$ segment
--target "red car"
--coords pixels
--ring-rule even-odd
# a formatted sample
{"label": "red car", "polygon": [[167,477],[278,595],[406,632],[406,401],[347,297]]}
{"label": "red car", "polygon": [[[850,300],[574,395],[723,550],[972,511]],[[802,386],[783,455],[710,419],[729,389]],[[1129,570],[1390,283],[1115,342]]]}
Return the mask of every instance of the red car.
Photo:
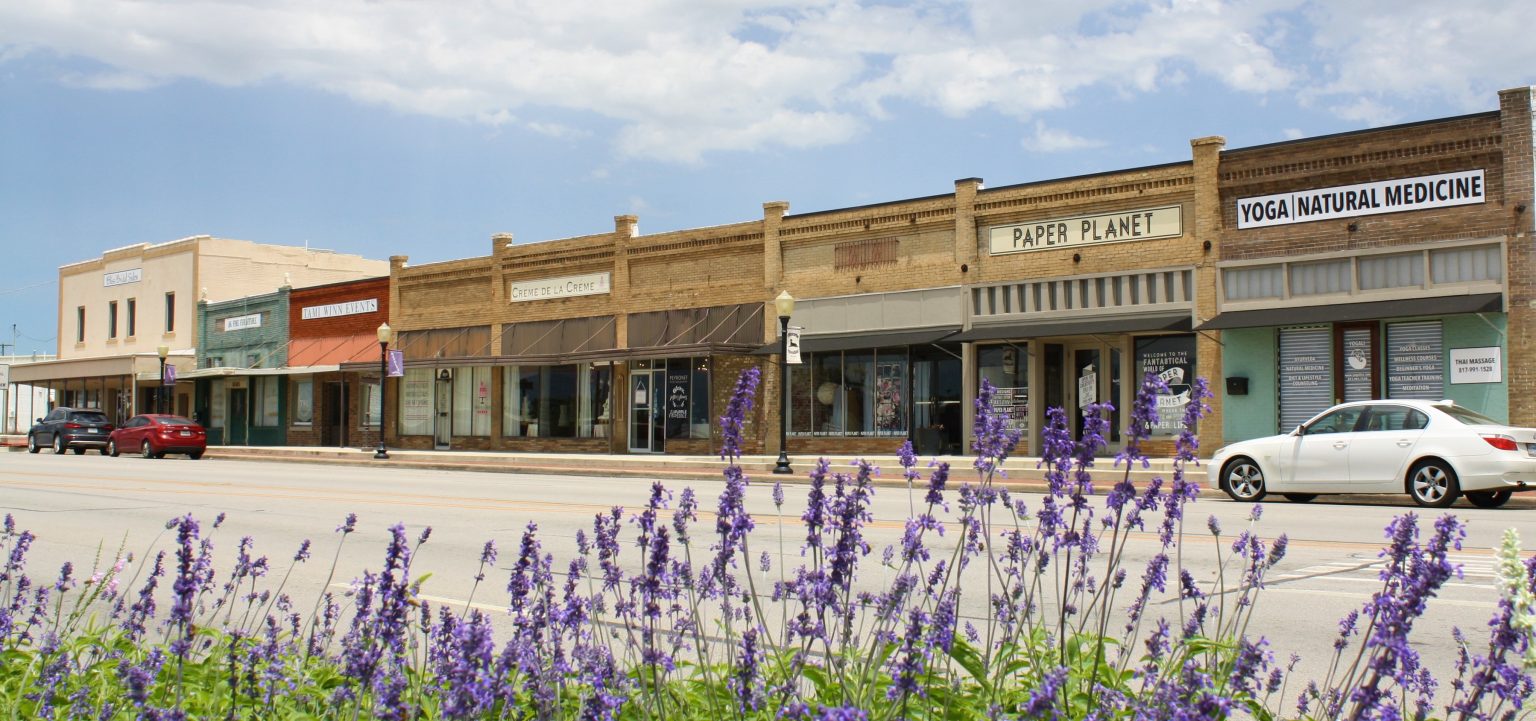
{"label": "red car", "polygon": [[121,452],[138,452],[145,458],[163,458],[167,453],[188,455],[193,460],[200,459],[206,450],[207,439],[205,429],[194,421],[179,416],[159,414],[145,414],[133,417],[111,432],[105,453],[116,458]]}

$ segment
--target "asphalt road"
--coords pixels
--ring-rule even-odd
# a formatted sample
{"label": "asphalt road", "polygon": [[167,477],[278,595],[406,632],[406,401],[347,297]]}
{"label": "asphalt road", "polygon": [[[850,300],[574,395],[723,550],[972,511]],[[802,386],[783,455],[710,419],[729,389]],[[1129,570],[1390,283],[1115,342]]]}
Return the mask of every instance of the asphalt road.
{"label": "asphalt road", "polygon": [[[226,572],[241,537],[253,536],[257,553],[271,556],[276,576],[287,571],[293,552],[305,538],[314,540],[314,559],[294,569],[287,586],[302,610],[324,586],[339,537],[334,531],[348,512],[359,515],[359,530],[342,546],[333,589],[381,563],[389,525],[402,521],[413,538],[429,524],[434,530],[414,562],[414,571],[434,574],[422,589],[424,600],[462,605],[469,594],[484,543],[494,538],[502,552],[498,565],[476,592],[475,604],[499,608],[520,535],[530,521],[538,524],[544,549],[555,554],[557,569],[575,553],[575,533],[612,506],[640,507],[650,487],[644,479],[512,474],[216,460],[165,459],[9,453],[0,455],[0,509],[39,536],[27,567],[34,576],[51,577],[66,559],[85,572],[99,554],[108,566],[119,547],[143,559],[171,546],[164,522],[187,512],[201,518],[206,531],[217,513],[229,514],[215,536],[220,573]],[[1265,636],[1280,659],[1301,655],[1290,689],[1326,672],[1338,619],[1365,602],[1380,585],[1376,577],[1384,529],[1394,515],[1417,512],[1426,536],[1437,513],[1414,508],[1405,497],[1366,504],[1268,502],[1257,531],[1267,539],[1286,532],[1291,545],[1259,599],[1250,634]],[[1453,625],[1475,639],[1483,639],[1497,599],[1491,572],[1492,552],[1505,528],[1517,528],[1528,547],[1536,547],[1536,513],[1515,509],[1483,510],[1461,503],[1449,510],[1470,525],[1465,547],[1454,557],[1465,569],[1432,603],[1412,635],[1426,662],[1447,684],[1454,669]],[[1224,528],[1221,558],[1231,558],[1226,543],[1249,523],[1250,506],[1204,497],[1189,508],[1182,562],[1204,583],[1218,578],[1217,545],[1206,531],[1206,517],[1214,515]],[[910,503],[906,489],[880,487],[868,536],[873,548],[860,582],[873,589],[889,579],[879,562],[882,547],[899,541]],[[751,550],[779,556],[779,527],[770,494],[771,478],[756,477],[747,502],[758,523]],[[778,578],[779,569],[800,564],[798,518],[805,504],[803,487],[789,486],[783,516],[784,556],[775,558],[759,589]],[[1134,534],[1127,551],[1127,602],[1157,544],[1153,534]],[[695,482],[702,510],[714,509],[720,481]],[[1149,615],[1177,615],[1177,602],[1164,596]],[[713,532],[713,516],[702,512],[694,536],[703,539]],[[952,549],[959,530],[951,527],[935,554]],[[963,616],[981,617],[980,594],[976,604],[962,609]],[[1039,495],[1019,494],[1032,509],[1038,507]],[[668,487],[680,491],[684,482],[670,481]],[[957,471],[953,485],[967,477]]]}

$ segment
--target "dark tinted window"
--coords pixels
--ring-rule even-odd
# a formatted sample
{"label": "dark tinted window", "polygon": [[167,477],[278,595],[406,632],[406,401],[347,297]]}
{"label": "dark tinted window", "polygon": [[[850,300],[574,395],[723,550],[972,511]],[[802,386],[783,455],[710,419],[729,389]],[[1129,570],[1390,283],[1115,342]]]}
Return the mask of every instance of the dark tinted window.
{"label": "dark tinted window", "polygon": [[109,422],[103,413],[97,412],[76,412],[71,415],[71,420],[81,423],[86,423],[105,424]]}
{"label": "dark tinted window", "polygon": [[162,417],[156,420],[160,425],[196,425],[194,421],[181,417],[172,417]]}
{"label": "dark tinted window", "polygon": [[1417,410],[1402,406],[1371,406],[1370,414],[1364,431],[1394,431],[1422,429],[1426,424],[1427,418]]}
{"label": "dark tinted window", "polygon": [[1365,410],[1365,406],[1353,406],[1334,411],[1321,417],[1306,428],[1306,435],[1353,432],[1360,417]]}
{"label": "dark tinted window", "polygon": [[1500,422],[1483,415],[1459,406],[1449,406],[1437,405],[1436,408],[1460,422],[1467,425],[1504,425]]}

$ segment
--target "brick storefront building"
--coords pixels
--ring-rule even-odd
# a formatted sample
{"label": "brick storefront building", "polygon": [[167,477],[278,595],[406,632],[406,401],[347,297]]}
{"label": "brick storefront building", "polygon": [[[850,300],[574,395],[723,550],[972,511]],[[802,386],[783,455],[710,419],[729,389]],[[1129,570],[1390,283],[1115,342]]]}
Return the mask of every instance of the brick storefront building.
{"label": "brick storefront building", "polygon": [[[402,255],[391,260],[391,321],[407,360],[406,378],[392,382],[385,417],[392,443],[410,447],[703,454],[719,446],[715,421],[741,368],[762,367],[764,383],[748,429],[748,452],[778,452],[781,395],[773,298],[786,290],[799,300],[790,324],[802,328],[803,362],[789,373],[790,453],[889,453],[908,437],[926,454],[963,453],[981,380],[1000,388],[997,402],[1025,434],[1021,453],[1035,453],[1046,406],[1077,409],[1093,400],[1128,407],[1143,372],[1157,373],[1169,382],[1152,451],[1168,451],[1193,377],[1208,377],[1217,396],[1201,434],[1203,447],[1274,432],[1344,388],[1404,397],[1439,392],[1500,418],[1536,424],[1536,404],[1509,390],[1528,379],[1532,157],[1530,88],[1503,92],[1497,112],[1228,151],[1221,137],[1195,139],[1185,162],[992,188],[965,178],[943,195],[793,215],[787,202],[765,202],[761,218],[729,225],[641,235],[634,216],[617,216],[612,232],[518,246],[498,234],[487,256],[412,267]],[[1457,361],[1486,360],[1491,348],[1502,362],[1502,374],[1454,376]],[[1119,447],[1124,417],[1117,412],[1110,449]],[[1291,215],[1272,218],[1283,195]]]}
{"label": "brick storefront building", "polygon": [[294,289],[290,296],[288,353],[289,365],[308,372],[293,376],[290,384],[289,405],[297,410],[288,423],[289,445],[348,447],[370,447],[377,444],[380,418],[378,327],[389,319],[389,276]]}

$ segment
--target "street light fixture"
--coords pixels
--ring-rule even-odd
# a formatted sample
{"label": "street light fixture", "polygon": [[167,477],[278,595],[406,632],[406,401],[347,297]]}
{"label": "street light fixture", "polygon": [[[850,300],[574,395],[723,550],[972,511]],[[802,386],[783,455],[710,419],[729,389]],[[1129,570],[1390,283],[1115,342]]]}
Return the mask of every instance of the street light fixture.
{"label": "street light fixture", "polygon": [[387,351],[388,345],[392,338],[392,330],[385,321],[377,328],[377,336],[380,347],[380,381],[379,386],[380,400],[378,440],[377,448],[373,457],[377,459],[389,459],[385,442],[385,425],[387,382]]}
{"label": "street light fixture", "polygon": [[790,395],[787,354],[789,321],[795,306],[795,298],[785,289],[774,301],[780,323],[780,381],[782,388],[782,394],[780,414],[780,453],[773,471],[774,474],[791,474],[792,471],[787,453],[787,435]]}
{"label": "street light fixture", "polygon": [[165,403],[165,370],[167,357],[170,350],[168,346],[162,344],[157,347],[157,353],[159,358],[160,384],[157,388],[155,410],[158,413],[165,413],[164,407]]}

